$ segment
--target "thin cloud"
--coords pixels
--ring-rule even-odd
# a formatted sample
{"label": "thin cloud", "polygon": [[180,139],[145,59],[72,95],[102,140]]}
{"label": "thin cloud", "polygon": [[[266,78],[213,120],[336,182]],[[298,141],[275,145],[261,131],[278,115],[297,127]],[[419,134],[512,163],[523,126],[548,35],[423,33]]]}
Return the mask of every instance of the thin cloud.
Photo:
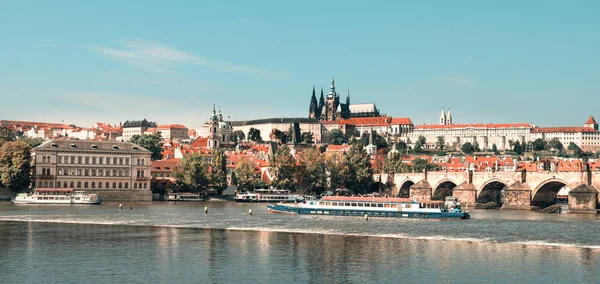
{"label": "thin cloud", "polygon": [[226,72],[234,72],[249,73],[263,77],[272,77],[277,74],[269,69],[239,65],[224,61],[217,61],[204,58],[184,51],[178,50],[170,46],[142,40],[124,40],[121,48],[114,48],[98,46],[90,46],[88,49],[118,61],[120,61],[148,71],[157,72],[166,72],[174,64],[191,64],[214,69]]}

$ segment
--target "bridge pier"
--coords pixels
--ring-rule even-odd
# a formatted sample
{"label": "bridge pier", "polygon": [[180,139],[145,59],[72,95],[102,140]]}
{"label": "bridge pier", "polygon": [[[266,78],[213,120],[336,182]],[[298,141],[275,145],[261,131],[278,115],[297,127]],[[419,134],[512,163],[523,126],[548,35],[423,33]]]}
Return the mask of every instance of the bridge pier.
{"label": "bridge pier", "polygon": [[505,188],[502,191],[502,196],[503,204],[502,209],[531,209],[531,189],[527,186],[519,182],[517,182]]}
{"label": "bridge pier", "polygon": [[431,201],[432,191],[432,186],[426,180],[422,180],[417,183],[411,186],[410,189],[410,198],[413,199],[420,201]]}
{"label": "bridge pier", "polygon": [[456,197],[460,200],[462,206],[467,206],[474,207],[476,202],[477,189],[476,189],[474,185],[467,182],[463,182],[452,190],[452,195]]}
{"label": "bridge pier", "polygon": [[591,213],[596,214],[598,205],[598,193],[597,189],[590,185],[582,184],[569,192],[569,196],[568,201],[569,212],[578,213]]}

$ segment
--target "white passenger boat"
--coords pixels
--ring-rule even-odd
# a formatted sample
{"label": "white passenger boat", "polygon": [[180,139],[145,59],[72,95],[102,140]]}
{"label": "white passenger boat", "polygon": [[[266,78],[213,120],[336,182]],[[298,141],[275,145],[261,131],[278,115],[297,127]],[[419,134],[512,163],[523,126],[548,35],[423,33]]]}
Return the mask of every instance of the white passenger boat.
{"label": "white passenger boat", "polygon": [[165,200],[168,201],[181,201],[194,202],[198,202],[205,201],[205,199],[201,197],[200,193],[179,192],[181,193],[170,193],[165,195]]}
{"label": "white passenger boat", "polygon": [[445,201],[438,201],[420,202],[405,198],[352,197],[332,196],[326,196],[318,200],[310,201],[306,201],[299,203],[287,203],[267,204],[267,211],[274,213],[302,214],[315,215],[356,216],[388,217],[405,218],[455,218],[466,219],[470,218],[469,212],[461,210],[460,203],[456,197],[447,197]]}
{"label": "white passenger boat", "polygon": [[99,204],[102,202],[100,198],[97,194],[89,194],[82,190],[67,189],[61,188],[62,189],[48,188],[38,188],[29,193],[19,193],[11,202],[15,204]]}
{"label": "white passenger boat", "polygon": [[256,189],[256,190],[237,193],[235,197],[235,202],[300,202],[304,200],[303,196],[292,194],[290,190],[274,189]]}

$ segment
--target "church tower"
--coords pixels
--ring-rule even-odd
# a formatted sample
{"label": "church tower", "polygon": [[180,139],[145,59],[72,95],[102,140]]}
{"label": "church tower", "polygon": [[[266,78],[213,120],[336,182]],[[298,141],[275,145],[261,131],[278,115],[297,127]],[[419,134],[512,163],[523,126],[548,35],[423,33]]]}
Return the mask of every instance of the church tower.
{"label": "church tower", "polygon": [[317,112],[320,119],[322,117],[322,113],[325,103],[324,97],[323,88],[321,88],[321,92],[319,101],[318,105],[318,109]]}
{"label": "church tower", "polygon": [[452,118],[451,114],[450,109],[448,109],[446,119],[446,125],[450,125],[454,124],[452,122]]}
{"label": "church tower", "polygon": [[[326,106],[326,116],[324,120],[331,121],[335,121],[337,118],[336,114],[338,105],[339,105],[339,97],[335,89],[335,82],[333,77],[332,81],[329,94],[327,96],[326,103],[325,108]],[[323,120],[323,116],[322,119]]]}
{"label": "church tower", "polygon": [[440,120],[439,124],[442,125],[446,125],[446,115],[444,109],[441,110]]}
{"label": "church tower", "polygon": [[219,119],[216,113],[215,109],[215,105],[213,105],[213,109],[211,115],[209,119],[209,134],[208,138],[207,145],[209,148],[214,149],[219,147],[219,136],[218,129],[219,123],[218,121]]}
{"label": "church tower", "polygon": [[599,130],[599,126],[598,124],[593,117],[594,116],[590,116],[590,117],[586,122],[584,125],[584,127],[589,127],[594,129],[595,130]]}
{"label": "church tower", "polygon": [[309,112],[309,118],[314,119],[318,119],[320,114],[320,113],[317,112],[318,108],[316,96],[315,92],[315,88],[313,85],[312,95],[310,103]]}
{"label": "church tower", "polygon": [[346,100],[346,105],[350,106],[350,95],[349,88],[348,88]]}

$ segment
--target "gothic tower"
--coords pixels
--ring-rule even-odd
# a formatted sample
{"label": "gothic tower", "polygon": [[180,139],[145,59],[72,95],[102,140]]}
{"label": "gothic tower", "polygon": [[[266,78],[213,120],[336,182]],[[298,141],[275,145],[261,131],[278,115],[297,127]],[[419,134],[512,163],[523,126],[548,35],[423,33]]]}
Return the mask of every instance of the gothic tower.
{"label": "gothic tower", "polygon": [[349,107],[350,105],[350,99],[349,88],[348,88],[346,100],[346,103]]}
{"label": "gothic tower", "polygon": [[446,115],[444,109],[441,110],[440,120],[439,124],[442,125],[446,125]]}
{"label": "gothic tower", "polygon": [[323,88],[321,88],[321,92],[318,107],[318,111],[317,111],[319,118],[322,116],[322,111],[324,107],[325,102],[324,97]]}
{"label": "gothic tower", "polygon": [[318,108],[316,96],[315,92],[315,88],[313,85],[312,95],[310,103],[309,112],[309,118],[314,119],[318,119],[320,114],[320,113],[317,112]]}

